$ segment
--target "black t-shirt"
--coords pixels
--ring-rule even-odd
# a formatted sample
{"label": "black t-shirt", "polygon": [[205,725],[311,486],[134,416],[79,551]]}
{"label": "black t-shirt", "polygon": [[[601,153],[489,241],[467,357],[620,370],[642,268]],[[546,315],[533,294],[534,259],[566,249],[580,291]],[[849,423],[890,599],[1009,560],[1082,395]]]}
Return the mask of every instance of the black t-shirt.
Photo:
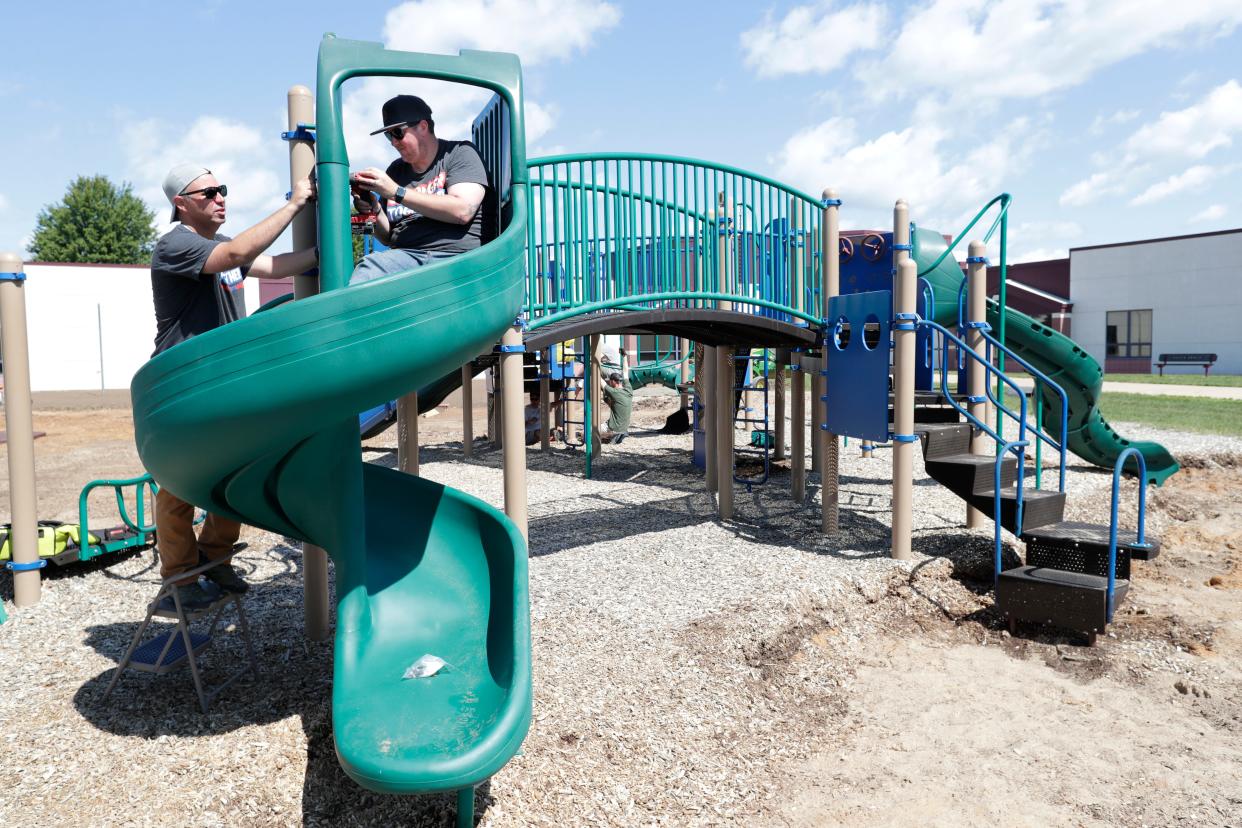
{"label": "black t-shirt", "polygon": [[494,209],[495,199],[488,182],[486,171],[478,151],[470,142],[440,140],[437,155],[427,170],[417,174],[408,163],[399,159],[388,166],[387,173],[397,184],[411,191],[445,195],[449,188],[458,183],[478,183],[486,189],[485,199],[469,224],[463,225],[448,223],[426,217],[407,207],[389,201],[386,206],[392,234],[390,247],[456,254],[475,249],[480,246],[484,233],[484,216]]}
{"label": "black t-shirt", "polygon": [[153,252],[151,266],[152,287],[157,327],[154,356],[190,338],[245,316],[244,289],[244,269],[234,268],[215,275],[201,272],[211,252],[219,244],[231,239],[218,233],[214,239],[206,239],[180,223],[159,239]]}

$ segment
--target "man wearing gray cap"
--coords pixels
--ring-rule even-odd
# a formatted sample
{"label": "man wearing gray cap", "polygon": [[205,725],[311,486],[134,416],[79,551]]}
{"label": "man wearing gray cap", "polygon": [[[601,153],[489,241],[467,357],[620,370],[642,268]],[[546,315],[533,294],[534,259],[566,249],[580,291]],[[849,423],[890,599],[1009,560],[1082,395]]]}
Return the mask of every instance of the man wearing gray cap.
{"label": "man wearing gray cap", "polygon": [[[272,256],[263,253],[315,195],[314,184],[305,179],[295,184],[288,202],[262,221],[231,238],[217,232],[226,219],[227,185],[219,183],[210,170],[200,165],[181,163],[169,170],[162,187],[172,207],[172,221],[180,222],[158,240],[152,255],[151,274],[157,328],[153,358],[179,343],[245,316],[243,278],[277,279],[311,270],[318,262],[315,248]],[[162,578],[173,577],[200,565],[200,558],[217,559],[230,553],[240,534],[240,523],[209,513],[196,540],[192,526],[194,507],[162,487],[156,497],[156,526]],[[183,608],[202,608],[219,595],[217,590],[206,588],[191,579],[178,584]],[[207,570],[206,576],[227,591],[244,592],[248,585],[228,563]]]}
{"label": "man wearing gray cap", "polygon": [[350,175],[356,210],[362,213],[377,213],[375,228],[379,240],[392,249],[368,255],[355,270],[349,283],[356,284],[420,266],[478,248],[494,231],[490,224],[495,213],[494,192],[489,186],[486,170],[477,149],[468,141],[448,141],[435,136],[431,110],[424,100],[414,95],[399,95],[385,102],[382,109],[384,126],[370,134],[383,132],[400,157],[384,171],[371,167]]}

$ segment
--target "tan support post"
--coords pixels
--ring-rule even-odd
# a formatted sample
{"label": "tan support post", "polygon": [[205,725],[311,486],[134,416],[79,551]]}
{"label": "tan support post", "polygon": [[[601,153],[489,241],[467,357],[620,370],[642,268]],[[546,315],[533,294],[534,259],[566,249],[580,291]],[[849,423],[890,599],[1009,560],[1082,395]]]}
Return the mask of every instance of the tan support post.
{"label": "tan support post", "polygon": [[716,427],[717,431],[716,442],[717,459],[716,468],[718,476],[717,495],[719,517],[723,520],[730,520],[733,516],[733,481],[734,417],[734,367],[731,348],[719,345],[716,350]]}
{"label": "tan support post", "polygon": [[[0,331],[4,361],[4,406],[6,419],[11,531],[10,536],[11,561],[16,564],[32,564],[39,560],[37,548],[37,504],[35,484],[34,444],[24,281],[7,275],[0,283]],[[15,606],[23,608],[39,602],[41,595],[41,572],[37,569],[12,571]],[[0,254],[0,274],[24,274],[23,261],[18,254],[6,252]]]}
{"label": "tan support post", "polygon": [[792,495],[795,502],[800,503],[805,499],[805,404],[806,386],[802,364],[802,352],[793,352],[791,362],[791,446],[790,450]]}
{"label": "tan support post", "polygon": [[[528,538],[528,529],[526,489],[526,466],[524,432],[523,379],[523,354],[519,352],[501,353],[502,390],[503,400],[501,415],[503,438],[503,477],[505,512],[517,526],[524,538]],[[502,338],[502,345],[510,347],[523,345],[523,338],[520,330],[515,326],[506,330]]]}
{"label": "tan support post", "polygon": [[602,453],[599,424],[602,418],[603,397],[602,390],[604,384],[603,377],[603,369],[602,350],[603,340],[601,335],[597,334],[589,336],[589,354],[592,361],[591,381],[590,385],[591,417],[592,422],[586,425],[589,429],[592,436],[591,447],[594,456]]}
{"label": "tan support post", "polygon": [[539,429],[540,449],[545,452],[550,451],[551,417],[550,385],[551,365],[547,362],[541,362],[539,366],[540,370],[539,395],[540,424]]}
{"label": "tan support post", "polygon": [[704,430],[704,451],[706,488],[708,492],[716,492],[718,483],[716,442],[718,434],[716,426],[717,402],[716,382],[717,378],[717,364],[716,347],[704,346],[703,351],[702,372],[703,376],[701,386],[703,393],[701,400],[703,408],[702,415]]}
{"label": "tan support post", "polygon": [[[312,544],[303,543],[304,615],[304,634],[311,641],[323,641],[329,637],[328,578],[328,561],[326,551]],[[290,132],[296,131],[299,124],[315,124],[313,92],[304,85],[294,85],[287,92],[287,127]],[[310,139],[289,140],[289,167],[291,184],[309,175],[315,168],[316,162],[314,144]],[[317,237],[316,210],[312,208],[301,211],[291,224],[292,248],[298,250],[314,246]],[[319,294],[319,281],[317,276],[297,274],[293,277],[295,301]]]}
{"label": "tan support post", "polygon": [[[986,243],[976,240],[970,242],[968,256],[981,261],[968,262],[968,277],[967,322],[986,322],[986,279],[987,265],[982,259],[986,254]],[[991,421],[990,405],[986,400],[985,385],[987,381],[986,370],[981,362],[970,358],[968,370],[968,386],[970,394],[983,397],[983,401],[967,403],[969,412],[981,422]],[[971,454],[986,456],[992,454],[992,441],[982,430],[972,429],[970,448]],[[966,334],[966,342],[970,349],[982,359],[986,357],[986,345],[982,331],[972,327]],[[990,518],[978,509],[967,504],[966,527],[971,528],[984,527]]]}
{"label": "tan support post", "polygon": [[[839,219],[838,192],[830,188],[823,191],[822,196],[825,203],[822,225],[821,266],[822,283],[820,317],[827,325],[830,299],[840,294]],[[818,422],[813,433],[816,439],[822,441],[821,502],[821,531],[829,535],[835,535],[839,527],[839,440],[838,435],[823,430]],[[822,364],[826,370],[828,343],[824,341]],[[822,422],[826,423],[827,405],[826,401],[821,409],[824,415]],[[825,376],[823,386],[825,395],[829,390]]]}
{"label": "tan support post", "polygon": [[[892,557],[901,560],[912,559],[912,489],[914,444],[898,439],[903,435],[912,435],[914,431],[914,405],[915,331],[894,330],[894,410],[892,526]],[[898,251],[893,299],[895,314],[915,314],[917,309],[917,265],[905,251]],[[894,210],[894,244],[909,244],[909,209],[905,200],[898,200]]]}
{"label": "tan support post", "polygon": [[683,410],[689,408],[689,392],[688,388],[690,367],[692,361],[690,340],[683,338],[679,340],[681,361],[680,368],[680,376],[679,381],[683,388],[680,394],[680,406]]}
{"label": "tan support post", "polygon": [[775,365],[769,367],[769,377],[773,385],[774,407],[774,443],[771,456],[773,461],[783,461],[786,456],[786,398],[787,380],[784,366],[789,362],[789,350],[782,348],[774,349]]}
{"label": "tan support post", "polygon": [[397,468],[401,471],[415,476],[419,475],[419,459],[418,418],[419,414],[418,391],[411,391],[397,400],[398,450]]}
{"label": "tan support post", "polygon": [[462,383],[461,388],[461,399],[463,424],[463,455],[468,458],[473,457],[473,368],[472,363],[468,363],[461,368]]}

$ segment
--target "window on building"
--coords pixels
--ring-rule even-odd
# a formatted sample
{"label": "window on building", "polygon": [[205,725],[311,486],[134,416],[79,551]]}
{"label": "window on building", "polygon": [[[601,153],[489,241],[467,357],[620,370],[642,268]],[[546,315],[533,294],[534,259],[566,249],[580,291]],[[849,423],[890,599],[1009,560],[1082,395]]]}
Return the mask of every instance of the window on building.
{"label": "window on building", "polygon": [[1152,335],[1152,310],[1127,310],[1106,312],[1106,355],[1112,357],[1151,357]]}

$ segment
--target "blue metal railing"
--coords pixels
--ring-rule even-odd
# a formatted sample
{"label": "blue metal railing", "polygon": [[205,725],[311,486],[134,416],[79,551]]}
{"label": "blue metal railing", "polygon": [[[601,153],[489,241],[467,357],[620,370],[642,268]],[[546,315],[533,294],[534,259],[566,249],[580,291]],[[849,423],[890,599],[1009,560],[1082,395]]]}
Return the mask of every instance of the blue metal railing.
{"label": "blue metal railing", "polygon": [[1143,455],[1133,446],[1122,451],[1114,466],[1111,504],[1106,621],[1111,622],[1114,611],[1114,597],[1116,574],[1116,560],[1118,540],[1118,511],[1120,478],[1127,460],[1131,456],[1136,458],[1138,468],[1139,494],[1136,540],[1135,547],[1146,548],[1151,547],[1145,540],[1146,463]]}
{"label": "blue metal railing", "polygon": [[1015,534],[1020,534],[1022,525],[1023,500],[1022,496],[1025,449],[1029,444],[1027,440],[1015,440],[1004,443],[996,458],[994,468],[994,480],[995,490],[993,514],[994,524],[994,590],[997,588],[1002,567],[1001,516],[1001,500],[1000,496],[1003,460],[1010,451],[1014,452],[1017,458],[1017,487],[1015,505]]}

